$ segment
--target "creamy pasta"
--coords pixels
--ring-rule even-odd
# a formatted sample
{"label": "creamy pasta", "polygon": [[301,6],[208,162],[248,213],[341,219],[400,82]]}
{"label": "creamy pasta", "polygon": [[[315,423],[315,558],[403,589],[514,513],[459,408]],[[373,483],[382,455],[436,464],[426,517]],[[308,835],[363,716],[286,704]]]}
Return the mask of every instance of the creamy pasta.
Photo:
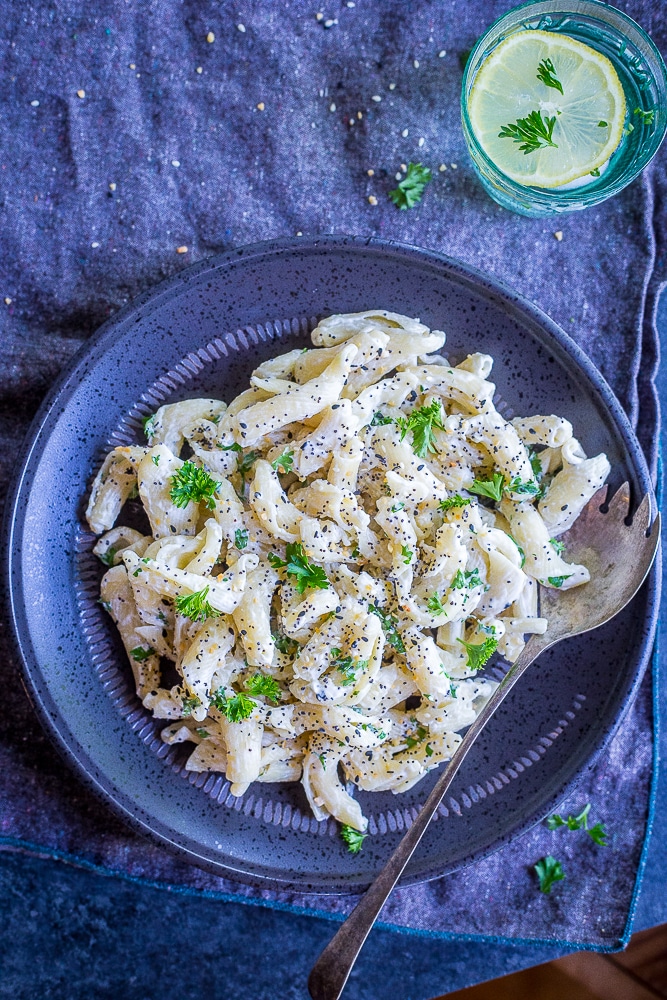
{"label": "creamy pasta", "polygon": [[[94,480],[86,513],[91,530],[100,536],[93,551],[107,564],[100,596],[123,638],[141,702],[161,721],[165,743],[191,743],[188,770],[224,772],[236,796],[254,782],[300,781],[317,820],[331,816],[361,832],[367,825],[354,789],[405,791],[453,753],[497,684],[481,671],[494,653],[514,662],[530,633],[544,633],[549,623],[539,615],[538,585],[566,590],[589,580],[587,567],[570,562],[559,539],[610,473],[606,455],[587,458],[566,418],[540,414],[506,421],[494,405],[491,356],[475,352],[454,366],[441,353],[446,335],[405,316],[379,310],[326,317],[312,333],[313,349],[292,351],[263,363],[251,374],[250,386],[228,405],[215,399],[193,399],[162,406],[146,423],[147,444],[112,449]],[[146,515],[147,533],[116,524],[128,499],[137,492]],[[165,661],[177,672],[178,684],[164,684]]]}

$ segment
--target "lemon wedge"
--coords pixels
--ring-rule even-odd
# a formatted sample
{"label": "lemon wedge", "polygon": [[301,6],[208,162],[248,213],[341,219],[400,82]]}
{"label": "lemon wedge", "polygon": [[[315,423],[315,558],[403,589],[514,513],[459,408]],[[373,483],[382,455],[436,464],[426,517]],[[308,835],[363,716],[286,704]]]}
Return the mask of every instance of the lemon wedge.
{"label": "lemon wedge", "polygon": [[612,63],[598,51],[568,36],[547,31],[526,29],[515,33],[503,41],[485,60],[478,71],[468,100],[468,111],[471,127],[482,148],[499,170],[521,185],[555,188],[597,172],[607,162],[622,139],[626,109],[624,91]]}

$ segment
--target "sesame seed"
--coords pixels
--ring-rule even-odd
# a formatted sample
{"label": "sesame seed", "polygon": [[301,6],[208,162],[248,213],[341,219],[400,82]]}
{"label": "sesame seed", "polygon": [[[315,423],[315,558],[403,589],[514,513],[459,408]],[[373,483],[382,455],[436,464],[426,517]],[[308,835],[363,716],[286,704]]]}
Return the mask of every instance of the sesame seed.
{"label": "sesame seed", "polygon": [[324,25],[325,28],[330,28],[334,25],[338,23],[338,18],[333,18],[335,19],[329,19],[325,20]]}
{"label": "sesame seed", "polygon": [[176,248],[176,252],[179,254],[184,254],[188,252],[188,247],[184,245],[183,245]]}
{"label": "sesame seed", "polygon": [[371,99],[373,101],[377,103],[381,102],[382,98],[380,95],[373,95]]}
{"label": "sesame seed", "polygon": [[196,68],[196,73],[198,74],[202,74],[203,70],[204,69],[200,66]]}
{"label": "sesame seed", "polygon": [[367,170],[367,175],[370,177],[374,176],[375,172],[372,168]]}
{"label": "sesame seed", "polygon": [[244,24],[240,23],[238,25],[237,23],[237,28],[241,33],[245,33],[246,29]]}
{"label": "sesame seed", "polygon": [[453,163],[450,163],[450,167],[453,169],[457,169],[457,165],[455,162],[451,162]]}
{"label": "sesame seed", "polygon": [[350,118],[349,121],[349,125],[352,126],[355,124],[355,120],[354,118]]}
{"label": "sesame seed", "polygon": [[175,159],[171,161],[171,165],[175,167],[180,167],[180,161],[176,159]]}
{"label": "sesame seed", "polygon": [[109,184],[109,188],[111,191],[115,191],[117,186],[116,183],[112,182],[110,183]]}
{"label": "sesame seed", "polygon": [[81,89],[80,89],[78,90],[77,91],[77,96],[81,99],[85,98],[85,90]]}
{"label": "sesame seed", "polygon": [[406,138],[409,134],[409,130],[406,128],[401,133],[402,137]]}
{"label": "sesame seed", "polygon": [[4,299],[4,303],[7,305],[11,305],[13,300],[12,301],[11,297],[5,297]]}
{"label": "sesame seed", "polygon": [[389,86],[389,90],[391,91],[395,90],[396,86],[396,83],[390,83]]}
{"label": "sesame seed", "polygon": [[323,20],[324,16],[325,15],[321,12],[319,12],[315,15],[317,20],[319,21]]}
{"label": "sesame seed", "polygon": [[336,107],[335,103],[332,102],[329,109],[331,113],[336,111]]}
{"label": "sesame seed", "polygon": [[406,171],[407,173],[407,166],[405,163],[401,163],[400,166],[401,171],[405,173]]}
{"label": "sesame seed", "polygon": [[418,69],[420,65],[419,61],[416,59],[414,60],[413,61],[413,65],[415,69]]}
{"label": "sesame seed", "polygon": [[369,195],[368,198],[369,203],[373,206],[375,206],[378,204],[378,200],[376,196],[372,195]]}
{"label": "sesame seed", "polygon": [[440,164],[439,168],[438,168],[440,172],[443,172],[447,170],[447,166],[443,163],[444,164]]}
{"label": "sesame seed", "polygon": [[357,113],[357,117],[360,121],[363,117],[363,115],[361,111],[358,111]]}
{"label": "sesame seed", "polygon": [[561,231],[556,231],[558,232],[554,232],[554,236],[557,241],[562,241],[563,237],[563,232]]}
{"label": "sesame seed", "polygon": [[424,137],[420,137],[420,138],[418,141],[418,146],[421,147],[424,145],[425,141]]}
{"label": "sesame seed", "polygon": [[131,70],[135,70],[136,68],[136,64],[132,63],[128,65]]}
{"label": "sesame seed", "polygon": [[38,100],[34,100],[30,102],[30,103],[32,107],[38,107],[40,102]]}
{"label": "sesame seed", "polygon": [[355,8],[356,4],[355,4],[354,0],[347,0],[346,6],[349,8]]}
{"label": "sesame seed", "polygon": [[402,175],[400,171],[395,174],[395,178],[398,182],[399,181],[402,179]]}
{"label": "sesame seed", "polygon": [[256,106],[259,111],[263,111],[265,110],[265,106],[264,102],[259,102]]}
{"label": "sesame seed", "polygon": [[209,31],[206,36],[206,41],[209,43],[213,43],[215,40],[215,36],[213,32]]}
{"label": "sesame seed", "polygon": [[301,231],[297,231],[296,234],[297,237],[299,237],[303,236],[303,233]]}
{"label": "sesame seed", "polygon": [[446,50],[442,49],[438,54],[438,57],[441,58],[445,57],[446,53]]}
{"label": "sesame seed", "polygon": [[92,242],[91,245],[92,248],[97,248],[100,246],[99,242]]}

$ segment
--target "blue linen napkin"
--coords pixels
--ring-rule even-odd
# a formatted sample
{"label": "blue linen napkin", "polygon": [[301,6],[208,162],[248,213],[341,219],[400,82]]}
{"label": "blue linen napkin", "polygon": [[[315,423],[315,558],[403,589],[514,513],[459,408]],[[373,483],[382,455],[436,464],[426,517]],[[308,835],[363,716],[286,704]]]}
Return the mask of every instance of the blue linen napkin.
{"label": "blue linen napkin", "polygon": [[[466,158],[459,122],[459,88],[464,55],[490,21],[512,5],[499,2],[328,2],[319,11],[307,4],[243,0],[234,11],[166,1],[135,5],[71,1],[57,13],[44,2],[9,8],[0,31],[6,55],[0,111],[6,141],[0,157],[0,189],[6,211],[0,234],[0,385],[0,482],[12,475],[21,438],[41,396],[86,337],[116,309],[163,277],[211,253],[268,237],[329,232],[376,235],[437,249],[497,275],[538,304],[586,350],[616,391],[655,469],[659,412],[653,379],[658,358],[654,311],[664,278],[667,187],[662,156],[622,194],[601,206],[556,220],[531,220],[508,214],[485,196]],[[611,834],[609,848],[597,847],[585,836],[537,828],[483,861],[438,881],[395,892],[382,913],[384,924],[424,933],[576,944],[603,949],[616,948],[628,933],[649,818],[655,752],[650,672],[617,736],[560,812],[577,814],[586,801]],[[61,856],[140,880],[342,918],[355,899],[256,890],[200,872],[130,832],[77,782],[47,741],[19,684],[18,671],[4,621],[0,636],[0,677],[9,696],[0,705],[0,846]],[[434,176],[419,207],[402,213],[387,198],[401,164],[414,160],[430,166]],[[665,47],[667,13],[649,0],[619,4]],[[568,874],[549,898],[538,893],[532,865],[545,854],[558,854]]]}

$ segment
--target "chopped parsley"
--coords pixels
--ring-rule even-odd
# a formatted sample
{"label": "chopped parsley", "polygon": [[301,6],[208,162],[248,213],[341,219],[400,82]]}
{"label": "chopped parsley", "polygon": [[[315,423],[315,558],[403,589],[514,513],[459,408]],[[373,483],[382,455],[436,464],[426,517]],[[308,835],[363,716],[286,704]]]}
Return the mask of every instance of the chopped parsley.
{"label": "chopped parsley", "polygon": [[151,414],[142,419],[142,424],[144,433],[149,443],[150,444],[156,432],[155,429],[155,414]]}
{"label": "chopped parsley", "polygon": [[442,615],[446,614],[446,609],[443,605],[440,597],[436,591],[427,601],[427,606],[428,610],[435,615]]}
{"label": "chopped parsley", "polygon": [[240,722],[248,718],[252,714],[256,703],[244,693],[233,694],[230,698],[226,697],[224,688],[215,692],[211,698],[211,703],[220,711],[221,711],[230,722]]}
{"label": "chopped parsley", "polygon": [[182,466],[171,478],[172,487],[169,494],[172,501],[178,508],[185,508],[189,502],[204,502],[206,507],[211,510],[215,510],[215,502],[214,495],[219,489],[221,484],[213,480],[207,472],[190,461],[185,461]]}
{"label": "chopped parsley", "polygon": [[135,661],[140,662],[146,661],[150,656],[155,655],[155,650],[151,647],[147,647],[137,646],[130,651],[130,655]]}
{"label": "chopped parsley", "polygon": [[461,639],[456,640],[465,647],[467,655],[467,666],[474,671],[482,669],[495,651],[498,645],[498,640],[493,637],[488,637],[480,644],[473,644]]}
{"label": "chopped parsley", "polygon": [[405,177],[398,184],[396,188],[389,192],[389,197],[396,207],[402,210],[410,209],[420,202],[426,186],[432,179],[431,170],[420,163],[409,162]]}
{"label": "chopped parsley", "polygon": [[648,125],[653,124],[656,110],[652,109],[645,111],[637,106],[634,110],[634,115],[640,117],[643,124]]}
{"label": "chopped parsley", "polygon": [[114,564],[114,560],[117,550],[114,546],[110,546],[103,554],[99,555],[100,560],[107,566],[112,567]]}
{"label": "chopped parsley", "polygon": [[548,540],[558,555],[562,555],[564,551],[565,547],[564,543],[556,539],[552,538]]}
{"label": "chopped parsley", "polygon": [[394,422],[392,417],[384,415],[381,411],[376,411],[373,416],[370,422],[371,427],[388,425]]}
{"label": "chopped parsley", "polygon": [[557,813],[547,818],[546,824],[548,829],[552,831],[566,826],[567,830],[575,831],[582,829],[589,835],[594,842],[600,846],[607,846],[606,839],[607,835],[602,823],[599,822],[588,828],[588,818],[591,806],[588,802],[581,812],[576,816],[570,815],[565,819]]}
{"label": "chopped parsley", "polygon": [[175,602],[177,611],[194,622],[201,621],[211,617],[216,617],[220,615],[220,612],[213,608],[206,599],[210,588],[207,584],[201,591],[195,592],[190,595],[181,595],[176,597]]}
{"label": "chopped parsley", "polygon": [[522,547],[512,535],[508,531],[508,536],[512,541],[515,545],[520,554],[521,560],[521,568],[523,568],[526,560],[525,553]]}
{"label": "chopped parsley", "polygon": [[390,509],[392,513],[396,513],[400,511],[405,508],[405,502],[401,501],[390,508]]}
{"label": "chopped parsley", "polygon": [[295,656],[299,648],[299,643],[295,640],[279,633],[278,635],[271,635],[277,650],[284,655]]}
{"label": "chopped parsley", "polygon": [[480,496],[488,497],[500,503],[505,482],[504,476],[500,473],[494,473],[491,480],[485,481],[474,479],[472,486],[470,488],[470,492]]}
{"label": "chopped parsley", "polygon": [[563,96],[563,88],[561,83],[555,74],[555,70],[553,62],[548,57],[539,63],[537,73],[537,79],[544,83],[548,87],[558,90]]}
{"label": "chopped parsley", "polygon": [[412,561],[413,556],[413,552],[408,546],[404,545],[401,548],[401,554],[403,561],[405,565],[409,565]]}
{"label": "chopped parsley", "polygon": [[479,575],[478,567],[468,571],[457,570],[452,580],[451,589],[463,589],[465,588],[472,589],[485,586]]}
{"label": "chopped parsley", "polygon": [[357,672],[367,668],[369,661],[368,659],[354,659],[351,655],[343,656],[340,648],[332,648],[330,651],[330,657],[332,665],[340,674],[342,678],[342,686],[349,686],[355,683],[357,676]]}
{"label": "chopped parsley", "polygon": [[429,735],[428,728],[418,724],[414,732],[405,738],[405,743],[408,750],[412,749],[416,746],[424,741]]}
{"label": "chopped parsley", "polygon": [[443,512],[447,512],[452,509],[459,508],[469,505],[471,502],[471,498],[463,498],[458,494],[457,494],[444,500],[439,501],[439,507]]}
{"label": "chopped parsley", "polygon": [[377,604],[369,603],[368,607],[369,611],[377,616],[385,633],[387,643],[401,653],[405,653],[405,647],[402,639],[396,627],[398,623],[397,618],[389,612],[385,612]]}
{"label": "chopped parsley", "polygon": [[590,171],[590,176],[595,177],[600,177],[601,173],[599,168],[594,168],[594,169]]}
{"label": "chopped parsley", "polygon": [[195,695],[191,696],[184,696],[182,699],[182,712],[184,716],[190,715],[197,708],[201,706],[201,701],[199,697]]}
{"label": "chopped parsley", "polygon": [[286,474],[292,471],[294,452],[287,447],[280,456],[271,462],[273,469],[279,473]]}
{"label": "chopped parsley", "polygon": [[406,417],[398,418],[396,422],[401,431],[401,441],[407,436],[408,431],[412,431],[412,444],[413,450],[418,457],[425,458],[428,453],[438,453],[434,441],[434,429],[444,430],[442,419],[442,406],[439,400],[435,399],[429,404],[414,410]]}
{"label": "chopped parsley", "polygon": [[246,548],[248,544],[249,536],[248,530],[244,529],[236,529],[234,539],[235,537],[235,546],[238,550],[242,550]]}
{"label": "chopped parsley", "polygon": [[549,894],[554,883],[565,878],[561,863],[549,854],[534,865],[534,869],[538,877],[540,885],[540,890],[542,893]]}
{"label": "chopped parsley", "polygon": [[157,455],[153,455],[151,460],[156,467],[159,466],[160,458],[160,454],[155,454]]}
{"label": "chopped parsley", "polygon": [[553,131],[556,121],[556,116],[543,118],[540,110],[533,110],[524,118],[518,118],[514,124],[503,125],[497,137],[511,137],[515,143],[519,143],[519,149],[523,151],[525,155],[548,146],[557,148],[557,144],[553,142]]}
{"label": "chopped parsley", "polygon": [[286,544],[286,560],[282,560],[274,553],[269,553],[268,559],[272,567],[276,569],[285,568],[288,576],[294,577],[296,589],[300,593],[304,593],[307,587],[318,589],[327,589],[330,585],[329,581],[323,568],[310,564],[300,542]]}
{"label": "chopped parsley", "polygon": [[540,495],[542,491],[538,482],[534,479],[523,481],[519,476],[515,476],[510,481],[506,489],[509,492],[513,493],[518,496],[533,497]]}
{"label": "chopped parsley", "polygon": [[548,581],[553,587],[558,588],[562,587],[563,582],[568,579],[573,575],[568,573],[567,575],[548,577]]}
{"label": "chopped parsley", "polygon": [[245,686],[248,694],[255,696],[262,695],[275,704],[279,703],[281,696],[281,689],[279,684],[273,677],[257,672],[247,681]]}
{"label": "chopped parsley", "polygon": [[363,842],[367,835],[346,824],[341,824],[340,834],[350,853],[355,854],[359,853],[362,848]]}

